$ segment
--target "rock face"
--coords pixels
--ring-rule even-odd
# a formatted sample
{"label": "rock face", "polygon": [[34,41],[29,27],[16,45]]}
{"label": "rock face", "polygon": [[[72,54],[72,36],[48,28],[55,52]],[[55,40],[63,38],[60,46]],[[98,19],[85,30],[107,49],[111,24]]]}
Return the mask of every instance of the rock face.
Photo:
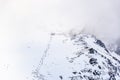
{"label": "rock face", "polygon": [[36,80],[120,80],[120,57],[116,54],[107,50],[103,42],[95,38],[95,37],[91,35],[81,34],[77,34],[79,35],[74,35],[70,37],[69,37],[62,35],[52,35],[53,37],[50,44],[49,43],[49,47],[45,53],[42,59],[38,69],[37,68],[35,73]]}

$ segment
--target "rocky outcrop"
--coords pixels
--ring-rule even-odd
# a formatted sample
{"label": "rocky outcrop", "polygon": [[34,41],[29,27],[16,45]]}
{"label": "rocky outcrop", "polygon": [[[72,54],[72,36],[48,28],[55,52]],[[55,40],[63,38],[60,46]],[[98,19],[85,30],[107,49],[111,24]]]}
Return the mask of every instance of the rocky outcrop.
{"label": "rocky outcrop", "polygon": [[[34,73],[36,75],[34,76],[36,80],[120,80],[120,59],[118,55],[116,57],[116,54],[111,52],[109,51],[101,40],[96,39],[96,37],[91,35],[83,34],[74,35],[69,37],[64,35],[54,35],[56,34],[52,35],[52,39],[49,45],[49,50],[47,47],[47,51],[44,54],[44,56],[41,61],[38,67]],[[115,56],[113,55],[115,54]]]}

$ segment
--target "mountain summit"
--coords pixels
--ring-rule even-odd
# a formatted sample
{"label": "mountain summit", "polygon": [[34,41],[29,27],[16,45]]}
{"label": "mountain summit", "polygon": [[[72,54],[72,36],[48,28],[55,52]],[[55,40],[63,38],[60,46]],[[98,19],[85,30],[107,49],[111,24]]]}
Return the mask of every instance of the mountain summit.
{"label": "mountain summit", "polygon": [[120,80],[120,56],[113,52],[111,52],[107,49],[105,45],[102,41],[97,39],[95,36],[91,35],[83,34],[74,35],[67,37],[69,36],[62,35],[52,34],[51,40],[45,52],[37,69],[36,68],[35,76],[37,80]]}

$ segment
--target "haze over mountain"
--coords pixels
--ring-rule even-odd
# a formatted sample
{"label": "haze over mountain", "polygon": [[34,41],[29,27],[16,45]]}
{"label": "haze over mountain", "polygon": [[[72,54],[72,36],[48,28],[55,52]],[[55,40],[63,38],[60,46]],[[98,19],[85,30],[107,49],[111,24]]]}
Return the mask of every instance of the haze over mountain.
{"label": "haze over mountain", "polygon": [[70,32],[75,33],[85,33],[92,34],[94,35],[105,43],[108,48],[119,53],[119,49],[120,23],[120,0],[73,0],[21,0],[0,0],[0,71],[1,69],[0,74],[0,80],[23,80],[28,79],[30,80],[31,74],[32,68],[33,70],[33,65],[37,65],[47,44],[49,40],[49,34],[52,32],[69,34]]}

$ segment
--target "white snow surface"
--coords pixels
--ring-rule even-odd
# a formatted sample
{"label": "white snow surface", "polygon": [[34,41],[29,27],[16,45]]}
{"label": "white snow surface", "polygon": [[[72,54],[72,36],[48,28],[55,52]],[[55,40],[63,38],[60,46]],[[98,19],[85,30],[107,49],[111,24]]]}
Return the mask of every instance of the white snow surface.
{"label": "white snow surface", "polygon": [[34,76],[35,80],[120,80],[120,56],[113,52],[111,52],[108,50],[107,49],[102,41],[98,40],[95,36],[91,35],[84,34],[80,34],[69,36],[54,34],[53,34],[51,38],[51,42],[49,44],[45,53],[44,54],[38,67],[34,73]]}

